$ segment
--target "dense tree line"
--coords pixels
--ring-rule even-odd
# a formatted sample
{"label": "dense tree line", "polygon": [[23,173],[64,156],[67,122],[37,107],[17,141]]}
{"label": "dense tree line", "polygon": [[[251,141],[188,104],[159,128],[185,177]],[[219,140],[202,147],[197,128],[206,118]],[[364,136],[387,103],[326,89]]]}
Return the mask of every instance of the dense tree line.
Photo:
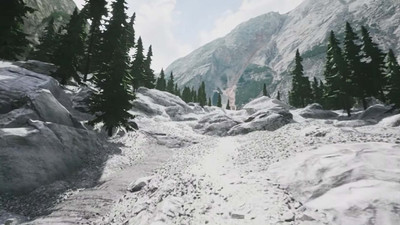
{"label": "dense tree line", "polygon": [[[52,63],[58,67],[53,75],[63,84],[67,84],[72,78],[79,83],[91,81],[98,90],[91,97],[90,110],[96,116],[89,124],[103,123],[109,135],[112,135],[113,129],[117,127],[124,127],[129,130],[136,125],[128,121],[134,117],[128,112],[132,107],[131,102],[135,97],[135,91],[140,87],[154,88],[156,84],[154,72],[151,67],[153,53],[151,45],[145,57],[143,43],[140,36],[136,42],[134,26],[135,14],[128,18],[126,11],[126,0],[114,0],[111,5],[111,12],[108,11],[106,0],[87,0],[81,12],[76,8],[70,18],[68,23],[59,27],[55,27],[55,18],[48,18],[47,26],[39,40],[40,42],[28,56],[29,58]],[[0,59],[13,60],[21,59],[28,49],[30,44],[22,30],[24,16],[34,11],[21,0],[5,0],[0,2]],[[129,54],[132,49],[136,51],[132,58]]]}
{"label": "dense tree line", "polygon": [[400,107],[400,68],[392,49],[386,55],[373,40],[369,32],[365,27],[361,27],[361,39],[354,31],[350,24],[346,22],[345,35],[342,45],[333,31],[330,32],[326,57],[326,62],[324,70],[325,83],[315,78],[310,82],[308,78],[304,74],[302,63],[302,58],[298,50],[297,50],[294,62],[294,68],[291,72],[292,76],[292,89],[289,93],[289,103],[296,107],[303,107],[313,102],[317,102],[330,109],[344,109],[350,117],[351,109],[356,101],[360,102],[363,106],[365,110],[368,106],[367,98],[372,97],[376,98],[386,103],[392,104],[396,107]]}

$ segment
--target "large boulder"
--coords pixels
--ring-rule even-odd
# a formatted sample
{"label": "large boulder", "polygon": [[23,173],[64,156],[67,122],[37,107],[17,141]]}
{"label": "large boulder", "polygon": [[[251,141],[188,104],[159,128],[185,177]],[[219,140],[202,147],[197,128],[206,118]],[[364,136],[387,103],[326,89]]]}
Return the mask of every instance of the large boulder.
{"label": "large boulder", "polygon": [[52,77],[30,71],[19,67],[14,66],[12,67],[0,67],[0,115],[11,111],[21,106],[21,100],[25,99],[29,93],[32,93],[42,89],[46,89],[50,91],[53,96],[65,107],[68,109],[72,109],[72,102],[59,85],[57,81]]}
{"label": "large boulder", "polygon": [[384,118],[389,116],[393,115],[393,111],[394,111],[391,106],[386,106],[381,104],[377,104],[377,105],[370,106],[370,107],[366,109],[363,113],[359,115],[359,119],[364,120],[372,120],[379,121]]}
{"label": "large boulder", "polygon": [[26,193],[42,185],[64,177],[79,169],[84,161],[89,152],[103,149],[103,144],[94,132],[82,129],[78,129],[63,125],[30,120],[28,124],[24,127],[12,128],[0,128],[0,192],[5,193]]}
{"label": "large boulder", "polygon": [[270,166],[268,171],[271,180],[290,192],[292,196],[312,212],[318,211],[326,214],[330,224],[371,224],[371,220],[376,224],[397,224],[400,219],[398,211],[400,207],[400,145],[385,143],[352,143],[348,144],[326,145],[315,150],[302,153],[297,156]]}
{"label": "large boulder", "polygon": [[377,126],[384,127],[399,127],[400,125],[400,114],[395,115],[390,117],[385,118],[377,124],[379,125]]}
{"label": "large boulder", "polygon": [[265,110],[267,109],[271,111],[275,111],[288,110],[292,109],[292,107],[276,99],[274,99],[264,96],[261,97],[256,99],[255,99],[244,106],[243,105],[243,109],[247,111],[250,115],[255,113],[261,110]]}
{"label": "large boulder", "polygon": [[243,123],[237,125],[233,127],[228,131],[228,135],[233,135],[246,134],[254,131],[265,130],[270,131],[274,131],[289,123],[293,121],[293,115],[289,111],[285,110],[275,111],[266,110],[262,110],[257,112],[251,116]]}
{"label": "large boulder", "polygon": [[320,119],[330,119],[337,118],[338,116],[338,114],[329,110],[324,110],[322,106],[320,104],[316,103],[314,103],[301,110],[299,113],[299,115],[305,118]]}
{"label": "large boulder", "polygon": [[177,96],[172,94],[154,89],[150,89],[141,87],[137,90],[136,95],[137,98],[133,101],[133,106],[132,113],[138,115],[146,117],[163,116],[177,121],[184,120],[186,115],[190,113],[193,113],[193,109]]}
{"label": "large boulder", "polygon": [[221,136],[226,136],[229,130],[236,125],[237,125],[241,122],[235,120],[227,114],[216,111],[216,112],[207,115],[200,119],[197,124],[194,128],[198,130],[203,134]]}

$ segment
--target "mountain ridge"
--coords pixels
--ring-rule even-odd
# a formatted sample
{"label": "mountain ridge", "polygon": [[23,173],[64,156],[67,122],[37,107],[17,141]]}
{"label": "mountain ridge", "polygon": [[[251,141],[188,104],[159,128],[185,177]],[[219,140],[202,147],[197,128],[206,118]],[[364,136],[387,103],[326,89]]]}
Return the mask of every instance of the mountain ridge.
{"label": "mountain ridge", "polygon": [[[179,86],[190,86],[197,87],[202,81],[206,81],[207,93],[210,97],[215,90],[221,90],[224,95],[223,100],[233,102],[240,106],[261,95],[263,82],[267,84],[269,90],[275,97],[279,89],[284,100],[290,87],[290,81],[288,73],[296,49],[300,49],[305,57],[304,64],[306,75],[310,77],[316,76],[321,79],[325,56],[326,37],[329,31],[334,30],[340,38],[344,30],[345,21],[350,21],[358,33],[360,25],[364,25],[368,27],[373,37],[385,51],[390,48],[394,48],[395,52],[399,52],[400,30],[396,24],[400,23],[400,9],[398,0],[387,0],[383,1],[371,0],[337,0],[333,1],[319,0],[306,0],[293,10],[285,14],[271,12],[251,19],[239,25],[224,37],[215,40],[197,49],[188,55],[173,62],[166,70],[168,75],[172,70]],[[263,39],[257,43],[253,42],[256,35],[260,35]],[[228,60],[235,57],[237,60]]]}

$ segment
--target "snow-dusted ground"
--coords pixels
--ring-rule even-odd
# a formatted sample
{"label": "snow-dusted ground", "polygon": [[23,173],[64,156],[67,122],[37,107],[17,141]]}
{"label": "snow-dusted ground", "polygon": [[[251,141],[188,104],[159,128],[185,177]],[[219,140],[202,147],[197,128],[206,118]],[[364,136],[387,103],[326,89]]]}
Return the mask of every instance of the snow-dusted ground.
{"label": "snow-dusted ground", "polygon": [[[189,106],[175,96],[157,91],[139,89],[135,103],[137,107],[133,109],[140,131],[127,133],[120,131],[99,149],[88,151],[82,168],[66,177],[40,187],[28,194],[20,196],[0,195],[0,224],[10,221],[17,223],[27,220],[28,224],[230,224],[399,224],[400,194],[400,115],[386,115],[387,108],[377,105],[364,112],[358,112],[348,121],[341,111],[331,112],[323,111],[316,106],[295,110],[278,101],[265,98],[256,99],[240,111],[227,111],[212,107],[201,108],[195,105]],[[80,100],[71,104],[83,109],[86,91],[70,87],[72,98]],[[229,137],[229,130],[236,126],[250,127],[252,132],[244,132]],[[134,193],[127,189],[138,189]],[[133,186],[139,183],[141,188]]]}

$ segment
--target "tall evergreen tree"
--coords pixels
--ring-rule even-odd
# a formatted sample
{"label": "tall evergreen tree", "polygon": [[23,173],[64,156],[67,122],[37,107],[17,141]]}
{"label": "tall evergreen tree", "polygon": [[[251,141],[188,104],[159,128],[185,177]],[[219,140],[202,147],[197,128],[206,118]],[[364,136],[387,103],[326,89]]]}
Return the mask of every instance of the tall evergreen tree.
{"label": "tall evergreen tree", "polygon": [[180,97],[180,91],[176,82],[174,88],[174,93],[175,95]]}
{"label": "tall evergreen tree", "polygon": [[144,62],[144,86],[151,89],[155,87],[155,83],[156,81],[154,71],[151,67],[153,53],[152,52],[152,46],[150,46],[148,51],[147,56]]}
{"label": "tall evergreen tree", "polygon": [[227,110],[230,110],[231,109],[229,99],[228,99],[226,107]]}
{"label": "tall evergreen tree", "polygon": [[267,90],[266,85],[264,82],[263,87],[263,96],[265,96],[270,97],[270,96]]}
{"label": "tall evergreen tree", "polygon": [[54,23],[54,17],[51,17],[45,29],[43,34],[39,39],[40,44],[36,47],[36,50],[32,53],[31,57],[34,59],[45,62],[53,62],[53,58],[55,53],[55,51],[58,45],[58,35],[55,29],[56,29]]}
{"label": "tall evergreen tree", "polygon": [[387,80],[389,81],[388,84],[387,89],[389,93],[388,94],[388,98],[390,103],[395,104],[396,108],[400,108],[400,67],[398,62],[392,50],[389,50],[389,52],[387,56],[386,65],[387,68],[386,73]]}
{"label": "tall evergreen tree", "polygon": [[222,107],[222,98],[220,93],[218,93],[217,107]]}
{"label": "tall evergreen tree", "polygon": [[55,64],[59,66],[59,67],[55,73],[55,75],[61,79],[61,84],[66,84],[69,78],[73,77],[77,82],[80,82],[80,78],[78,74],[78,68],[84,52],[84,45],[85,35],[84,28],[85,24],[84,19],[81,14],[78,13],[78,9],[76,7],[66,27],[66,33],[61,38],[61,43],[57,50],[55,54]]}
{"label": "tall evergreen tree", "polygon": [[27,35],[23,31],[24,18],[28,13],[32,13],[34,10],[26,5],[23,0],[1,0],[0,3],[0,59],[9,60],[17,60],[25,52],[29,45],[29,41],[27,39]]}
{"label": "tall evergreen tree", "polygon": [[161,76],[157,78],[156,86],[156,90],[157,89],[161,91],[166,91],[166,83],[165,74],[163,69],[161,69],[160,75]]}
{"label": "tall evergreen tree", "polygon": [[175,85],[174,79],[173,72],[171,72],[170,77],[170,78],[167,83],[166,91],[170,93],[174,94],[174,85],[175,87],[174,83]]}
{"label": "tall evergreen tree", "polygon": [[101,42],[101,23],[103,16],[107,16],[108,11],[106,7],[108,2],[105,0],[85,0],[86,3],[83,9],[83,12],[87,19],[91,20],[89,35],[87,41],[87,46],[85,52],[85,56],[84,77],[83,79],[86,83],[87,79],[87,75],[94,70],[93,68],[93,57],[99,54],[98,52]]}
{"label": "tall evergreen tree", "polygon": [[334,108],[340,108],[345,109],[349,117],[351,114],[351,110],[352,104],[350,94],[351,85],[351,81],[348,75],[347,64],[344,59],[342,51],[339,45],[339,41],[337,40],[333,31],[331,31],[329,39],[328,49],[324,75],[325,75],[327,87],[326,88],[326,94],[325,98],[329,107]]}
{"label": "tall evergreen tree", "polygon": [[367,104],[366,99],[367,95],[366,91],[369,84],[368,78],[363,71],[364,64],[361,61],[362,57],[361,50],[361,45],[357,44],[361,41],[360,40],[356,33],[353,30],[350,24],[347,22],[346,24],[345,33],[343,55],[345,60],[347,64],[347,69],[349,77],[352,81],[350,92],[351,95],[360,99],[363,103],[364,110],[367,108]]}
{"label": "tall evergreen tree", "polygon": [[192,97],[190,88],[188,87],[184,87],[182,94],[182,99],[187,103],[188,103],[192,101]]}
{"label": "tall evergreen tree", "polygon": [[296,107],[305,107],[310,101],[312,92],[311,88],[310,83],[307,77],[304,76],[304,70],[302,64],[303,59],[302,58],[298,50],[297,49],[296,53],[295,60],[294,59],[295,64],[294,68],[291,73],[293,75],[292,84],[292,89],[290,93],[289,100],[290,98],[290,104]]}
{"label": "tall evergreen tree", "polygon": [[198,102],[198,99],[196,91],[195,92],[194,88],[192,88],[192,102]]}
{"label": "tall evergreen tree", "polygon": [[323,92],[320,80],[319,82],[315,76],[312,83],[312,84],[313,101],[316,103],[322,104]]}
{"label": "tall evergreen tree", "polygon": [[200,86],[198,92],[198,96],[197,94],[199,104],[203,107],[204,106],[207,104],[207,99],[205,87],[205,82],[203,81]]}
{"label": "tall evergreen tree", "polygon": [[134,56],[134,59],[131,66],[131,74],[133,78],[132,83],[134,90],[136,90],[140,87],[144,86],[146,82],[145,79],[145,57],[143,52],[144,50],[143,46],[142,39],[143,38],[139,37],[136,47],[136,52]]}
{"label": "tall evergreen tree", "polygon": [[212,102],[210,96],[208,99],[208,106],[212,106]]}
{"label": "tall evergreen tree", "polygon": [[133,13],[133,14],[130,19],[127,29],[127,36],[129,48],[134,48],[136,43],[135,37],[134,22],[135,24],[136,14],[137,13]]}
{"label": "tall evergreen tree", "polygon": [[384,75],[384,55],[376,43],[374,43],[370,35],[368,30],[363,26],[361,31],[362,35],[362,40],[363,42],[362,49],[365,55],[363,61],[365,61],[366,66],[364,66],[365,70],[363,71],[369,79],[368,81],[370,85],[367,89],[367,93],[369,96],[373,96],[385,101],[386,98],[383,90],[385,85],[386,85],[386,81]]}
{"label": "tall evergreen tree", "polygon": [[132,89],[129,84],[130,77],[129,70],[129,49],[130,45],[127,39],[127,16],[125,12],[126,4],[125,0],[116,0],[112,5],[112,15],[107,24],[103,42],[101,46],[102,54],[102,61],[101,66],[95,74],[94,81],[99,91],[93,94],[90,105],[92,113],[95,113],[96,118],[89,123],[92,124],[103,122],[109,136],[111,137],[114,127],[125,127],[128,131],[134,128],[129,124],[129,120],[135,118],[128,112],[132,107],[131,102],[135,97]]}

